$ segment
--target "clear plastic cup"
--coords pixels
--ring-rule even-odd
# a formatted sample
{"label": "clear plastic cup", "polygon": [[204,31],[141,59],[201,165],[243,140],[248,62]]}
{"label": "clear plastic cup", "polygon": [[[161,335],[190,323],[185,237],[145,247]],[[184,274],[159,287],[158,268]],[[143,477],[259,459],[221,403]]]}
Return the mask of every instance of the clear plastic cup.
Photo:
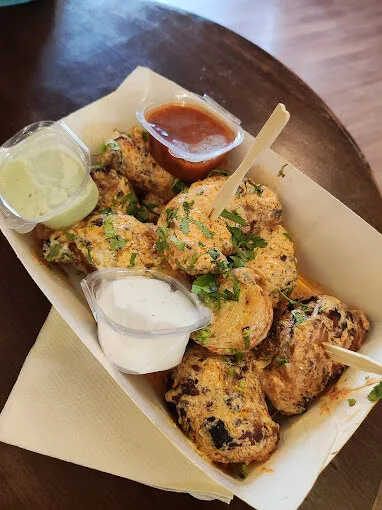
{"label": "clear plastic cup", "polygon": [[[81,285],[98,327],[98,337],[101,348],[111,363],[120,371],[132,374],[142,374],[166,370],[178,365],[182,360],[191,332],[205,327],[211,322],[212,316],[211,311],[201,304],[197,296],[189,291],[179,280],[155,270],[139,269],[112,268],[95,271],[82,280]],[[147,330],[146,327],[134,328],[122,323],[115,317],[120,316],[121,310],[114,304],[107,293],[113,282],[133,277],[131,276],[139,276],[164,282],[168,284],[172,291],[180,291],[187,299],[194,313],[195,319],[189,324],[182,326],[162,328],[162,326],[155,330]],[[147,315],[152,312],[148,306]]]}
{"label": "clear plastic cup", "polygon": [[[150,152],[158,164],[175,176],[187,182],[193,182],[206,176],[210,170],[216,167],[226,154],[243,141],[244,132],[240,125],[240,120],[235,117],[205,94],[203,97],[189,92],[174,94],[159,102],[153,102],[149,99],[144,101],[136,112],[137,118],[148,132]],[[203,150],[200,150],[200,146],[194,147],[190,144],[172,142],[158,132],[148,120],[149,113],[172,104],[177,105],[194,107],[214,118],[221,124],[227,127],[232,134],[232,140],[224,145],[217,147],[212,144],[203,144]]]}
{"label": "clear plastic cup", "polygon": [[[90,176],[91,164],[89,150],[77,136],[61,121],[42,121],[25,127],[0,147],[0,209],[5,217],[9,227],[21,233],[31,232],[37,223],[42,223],[54,229],[62,229],[79,222],[95,208],[98,200],[98,188]],[[28,185],[21,189],[16,177],[11,189],[9,176],[13,170],[17,171],[17,165],[28,169],[26,174],[29,180],[45,200],[44,204],[39,213],[28,216],[19,211],[12,200],[16,197],[28,192]],[[65,162],[59,168],[59,158],[54,159],[55,150],[58,154],[62,154],[73,163],[71,168],[66,168],[67,175],[72,176],[73,167],[78,169],[77,176],[71,187],[65,181],[66,187],[58,181],[64,173]],[[44,174],[41,170],[42,166],[42,154],[53,154],[53,159],[44,162]],[[45,188],[50,185],[51,191],[54,181],[54,199],[50,201]]]}

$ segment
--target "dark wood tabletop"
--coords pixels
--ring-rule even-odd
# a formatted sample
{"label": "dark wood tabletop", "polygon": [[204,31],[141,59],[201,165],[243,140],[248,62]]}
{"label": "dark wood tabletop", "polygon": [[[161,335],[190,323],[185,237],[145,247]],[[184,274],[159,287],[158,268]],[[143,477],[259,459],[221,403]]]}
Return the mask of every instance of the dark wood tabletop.
{"label": "dark wood tabletop", "polygon": [[[253,44],[220,26],[195,16],[144,2],[108,0],[38,0],[25,5],[0,9],[0,144],[27,124],[39,120],[58,119],[112,91],[138,65],[147,66],[197,93],[207,93],[242,120],[244,128],[254,135],[278,101],[284,102],[291,114],[291,121],[275,145],[275,149],[356,212],[382,233],[382,199],[372,179],[369,166],[356,144],[335,116],[313,91],[282,64]],[[200,502],[188,496],[160,491],[123,479],[6,445],[0,443],[0,509],[69,510],[91,508],[158,510],[162,508],[223,508],[223,504]],[[301,508],[305,510],[371,510],[376,496],[382,471],[381,434],[382,406],[376,406],[357,432],[322,474]],[[0,242],[1,269],[0,274],[0,409],[4,405],[26,357],[49,311],[50,304],[32,281],[2,236]],[[231,507],[236,509],[249,507],[235,497]]]}

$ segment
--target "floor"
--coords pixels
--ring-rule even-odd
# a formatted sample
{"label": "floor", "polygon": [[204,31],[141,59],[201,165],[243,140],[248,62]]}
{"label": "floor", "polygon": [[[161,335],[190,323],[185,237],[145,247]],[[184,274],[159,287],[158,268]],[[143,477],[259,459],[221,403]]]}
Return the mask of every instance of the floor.
{"label": "floor", "polygon": [[288,0],[156,0],[161,3],[193,12],[228,27],[266,50],[294,71],[323,98],[341,120],[363,150],[372,168],[377,182],[382,190],[382,130],[381,126],[382,108],[382,2],[378,0]]}

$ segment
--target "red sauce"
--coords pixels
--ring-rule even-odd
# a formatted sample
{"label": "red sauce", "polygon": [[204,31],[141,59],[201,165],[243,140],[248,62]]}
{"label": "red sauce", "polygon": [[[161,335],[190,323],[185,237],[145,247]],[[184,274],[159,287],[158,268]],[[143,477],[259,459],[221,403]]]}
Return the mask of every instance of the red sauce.
{"label": "red sauce", "polygon": [[[177,147],[194,154],[212,153],[217,150],[228,146],[235,138],[235,134],[230,127],[204,109],[189,105],[184,105],[177,103],[170,103],[154,109],[146,113],[145,117],[155,131]],[[169,152],[167,147],[150,135],[150,152],[159,164],[168,171],[177,177],[188,182],[192,182],[205,177],[209,171],[221,161],[225,154],[210,158],[206,157],[205,161],[194,163],[172,156]]]}

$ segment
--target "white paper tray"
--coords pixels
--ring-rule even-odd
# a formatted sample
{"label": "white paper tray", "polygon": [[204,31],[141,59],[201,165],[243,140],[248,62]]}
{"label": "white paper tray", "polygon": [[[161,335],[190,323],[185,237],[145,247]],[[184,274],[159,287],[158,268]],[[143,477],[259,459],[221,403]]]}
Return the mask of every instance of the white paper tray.
{"label": "white paper tray", "polygon": [[[371,388],[364,388],[351,393],[358,403],[350,408],[345,395],[335,400],[323,395],[305,414],[288,420],[281,430],[280,447],[265,465],[253,466],[246,481],[238,481],[220,471],[202,458],[169,417],[164,406],[145,377],[125,375],[114,369],[104,356],[98,344],[94,320],[83,297],[60,273],[42,263],[32,234],[22,236],[8,229],[1,217],[0,222],[1,229],[32,278],[90,351],[136,404],[179,450],[208,475],[258,510],[295,510],[309,491],[319,474],[351,436],[371,410],[372,404],[366,397]],[[382,361],[381,329],[382,303],[382,236],[363,220],[296,168],[288,164],[284,180],[276,176],[287,161],[269,150],[250,174],[259,182],[268,185],[278,193],[284,208],[284,220],[296,242],[299,272],[325,285],[326,290],[351,305],[359,307],[366,312],[373,324],[362,352]],[[73,113],[64,119],[73,130],[95,154],[105,138],[109,138],[113,129],[127,130],[136,123],[135,110],[149,89],[156,99],[173,91],[182,91],[181,87],[147,69],[139,67],[127,78],[115,92]],[[337,388],[355,388],[365,384],[365,374],[348,368],[338,383]],[[253,138],[247,133],[243,144],[232,152],[230,166],[234,168],[249,148]],[[275,105],[269,105],[270,113]]]}

